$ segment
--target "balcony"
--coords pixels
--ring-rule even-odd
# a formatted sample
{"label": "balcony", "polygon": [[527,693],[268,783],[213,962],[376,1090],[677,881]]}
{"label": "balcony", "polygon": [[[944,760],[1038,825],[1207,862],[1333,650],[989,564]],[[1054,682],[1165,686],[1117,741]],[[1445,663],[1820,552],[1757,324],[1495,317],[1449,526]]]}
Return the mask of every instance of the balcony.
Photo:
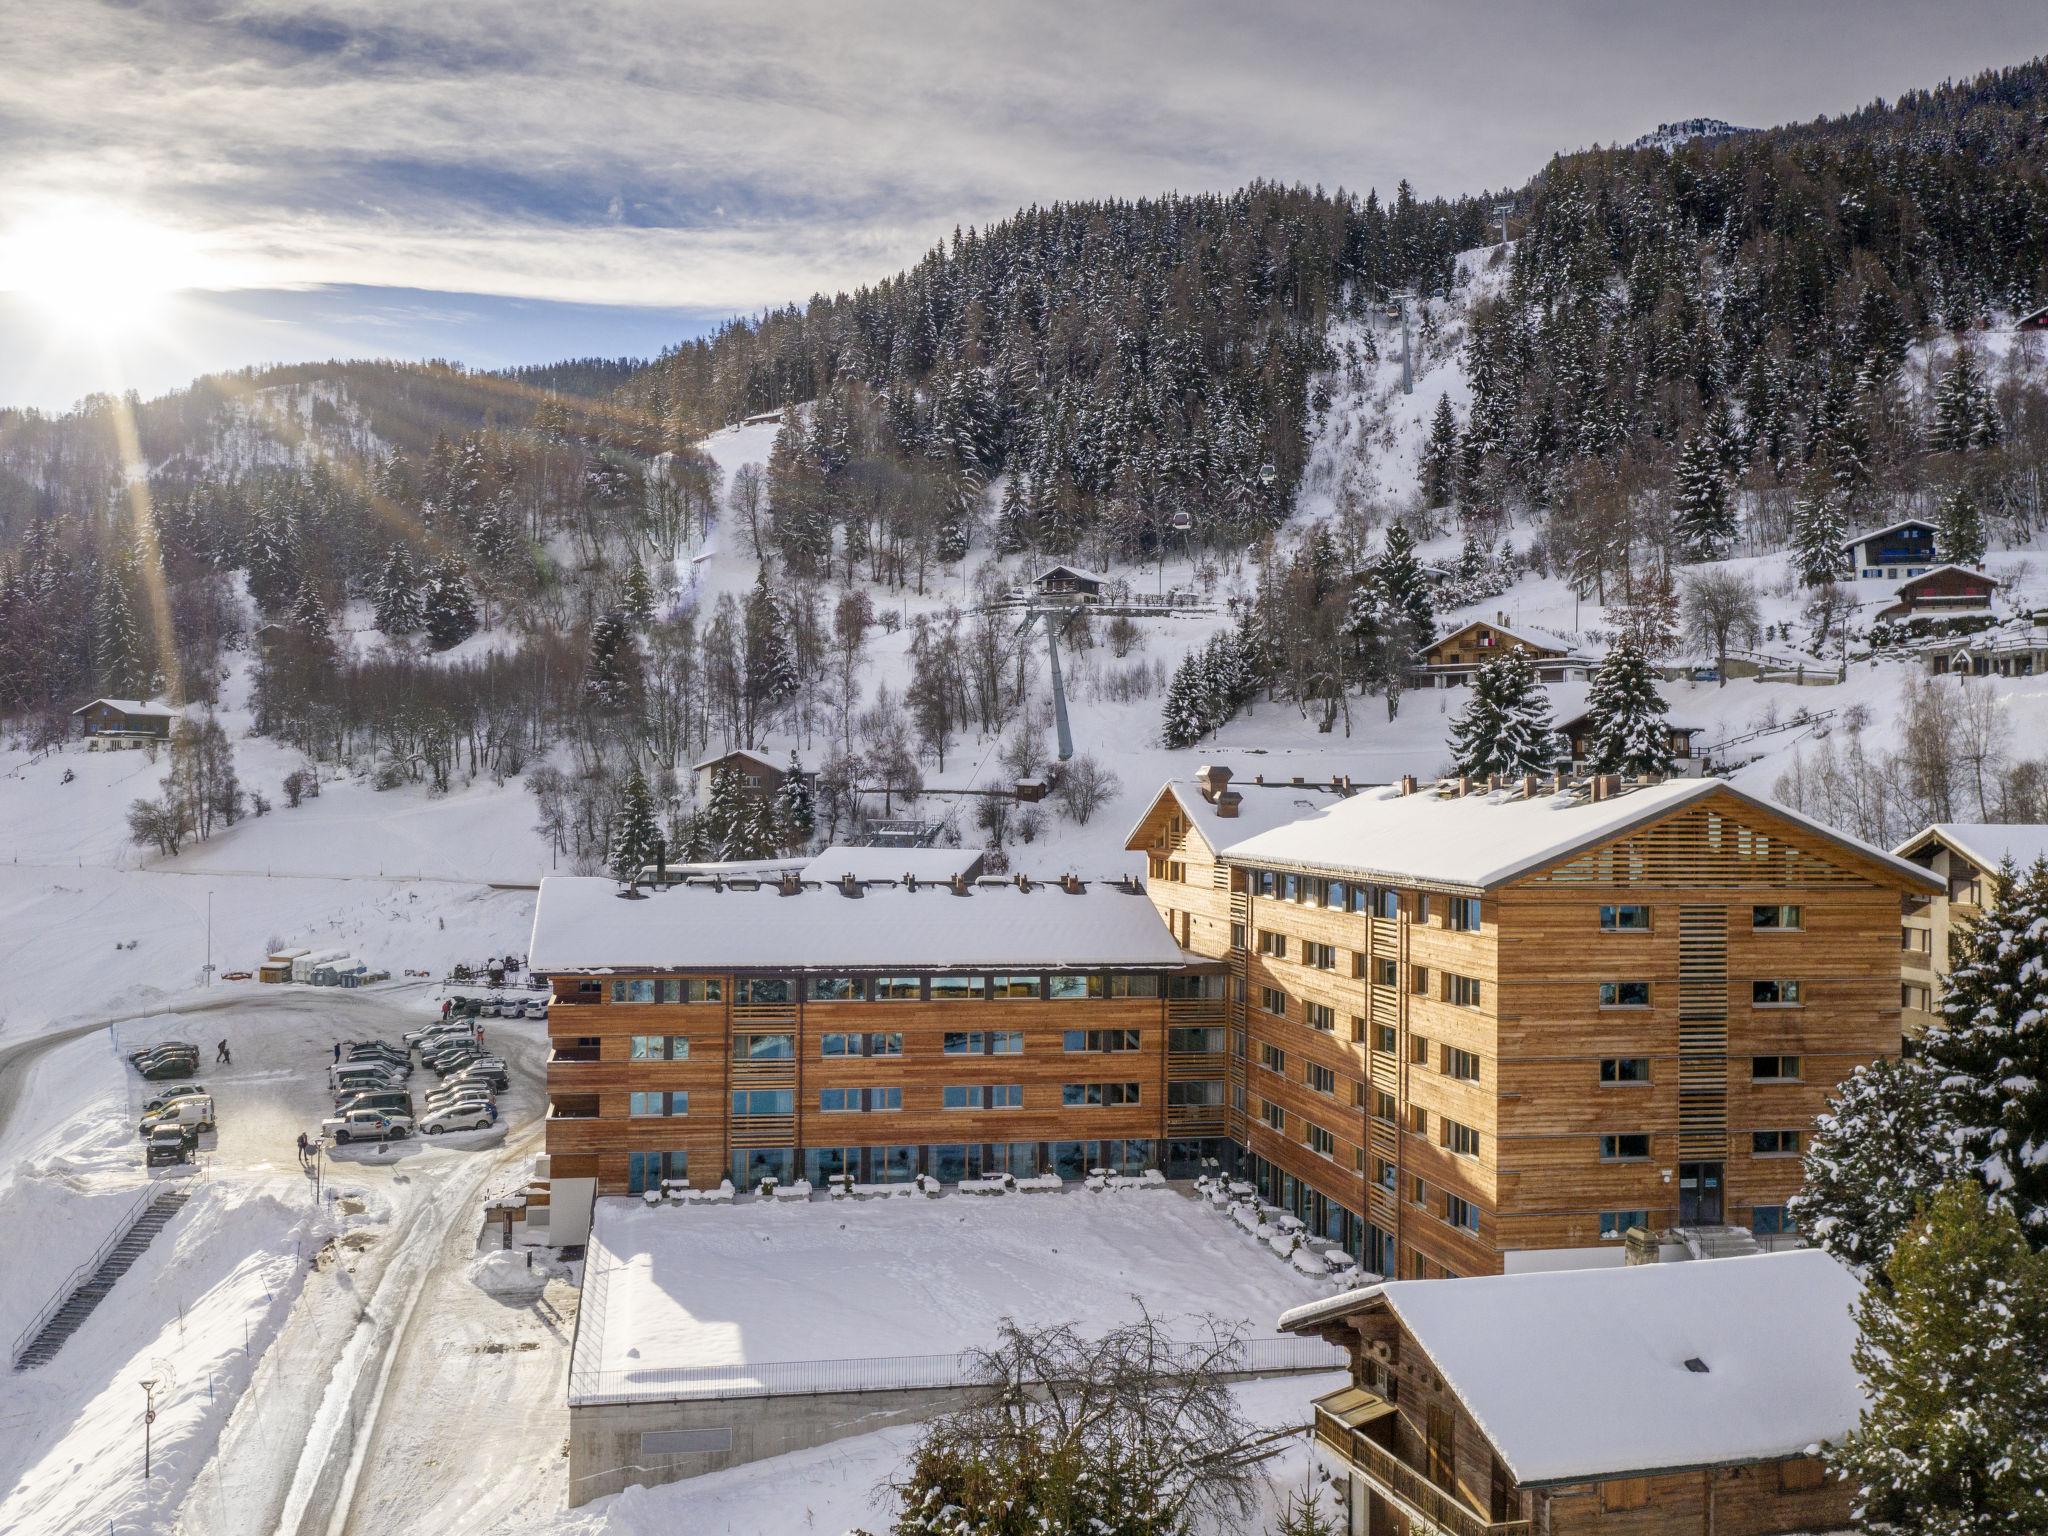
{"label": "balcony", "polygon": [[1348,1388],[1316,1400],[1315,1437],[1329,1451],[1353,1468],[1375,1492],[1398,1508],[1410,1521],[1411,1536],[1531,1536],[1532,1521],[1491,1522],[1366,1434],[1365,1427],[1392,1418],[1395,1406],[1361,1389]]}
{"label": "balcony", "polygon": [[599,1118],[599,1101],[595,1096],[585,1097],[558,1097],[551,1100],[548,1118],[552,1120],[595,1119]]}
{"label": "balcony", "polygon": [[594,1046],[555,1047],[548,1058],[548,1065],[575,1062],[596,1062],[601,1059],[599,1047]]}

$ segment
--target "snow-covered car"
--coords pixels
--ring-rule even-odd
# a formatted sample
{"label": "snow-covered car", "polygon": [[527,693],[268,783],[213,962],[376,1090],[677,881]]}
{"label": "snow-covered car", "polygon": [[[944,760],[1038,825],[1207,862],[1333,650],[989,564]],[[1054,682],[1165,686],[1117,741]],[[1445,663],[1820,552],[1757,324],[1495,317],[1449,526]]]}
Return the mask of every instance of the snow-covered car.
{"label": "snow-covered car", "polygon": [[434,1037],[447,1034],[474,1034],[474,1027],[467,1018],[451,1017],[438,1019],[416,1030],[405,1032],[402,1038],[407,1046],[417,1046]]}
{"label": "snow-covered car", "polygon": [[176,1086],[158,1091],[143,1102],[144,1113],[153,1113],[180,1099],[207,1095],[208,1091],[205,1086],[194,1083],[182,1083]]}
{"label": "snow-covered car", "polygon": [[338,1116],[358,1110],[372,1110],[385,1113],[398,1113],[410,1118],[414,1112],[413,1095],[402,1089],[379,1089],[375,1090],[348,1090],[335,1096],[335,1111]]}
{"label": "snow-covered car", "polygon": [[376,1062],[343,1062],[331,1070],[337,1087],[366,1083],[376,1083],[401,1087],[407,1074],[391,1064]]}
{"label": "snow-covered car", "polygon": [[162,1126],[189,1127],[196,1132],[211,1131],[214,1127],[214,1108],[211,1096],[195,1096],[177,1100],[144,1117],[139,1126],[138,1134],[147,1138],[155,1130]]}
{"label": "snow-covered car", "polygon": [[469,1085],[464,1088],[444,1093],[437,1091],[426,1096],[423,1102],[429,1113],[458,1104],[489,1104],[494,1102],[494,1097],[488,1090],[475,1085]]}
{"label": "snow-covered car", "polygon": [[462,1100],[438,1109],[430,1108],[417,1124],[423,1134],[436,1135],[452,1131],[477,1130],[487,1129],[494,1123],[495,1117],[489,1101],[478,1102]]}
{"label": "snow-covered car", "polygon": [[402,1139],[410,1135],[413,1123],[410,1117],[376,1110],[352,1110],[346,1114],[325,1120],[322,1126],[323,1133],[338,1144],[360,1141],[376,1141]]}
{"label": "snow-covered car", "polygon": [[407,1048],[382,1042],[353,1042],[344,1046],[344,1059],[353,1061],[370,1060],[387,1062],[393,1065],[409,1067],[411,1062],[411,1052]]}

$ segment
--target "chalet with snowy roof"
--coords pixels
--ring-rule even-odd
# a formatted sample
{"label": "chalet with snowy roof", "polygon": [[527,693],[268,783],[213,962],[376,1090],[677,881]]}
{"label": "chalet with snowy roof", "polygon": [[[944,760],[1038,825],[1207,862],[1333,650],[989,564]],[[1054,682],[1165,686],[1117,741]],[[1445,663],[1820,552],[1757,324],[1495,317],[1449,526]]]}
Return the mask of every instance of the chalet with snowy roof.
{"label": "chalet with snowy roof", "polygon": [[1937,531],[1933,524],[1919,519],[1906,519],[1883,528],[1857,535],[1842,546],[1858,578],[1895,580],[1921,575],[1938,565],[1936,539]]}
{"label": "chalet with snowy roof", "polygon": [[1151,898],[1181,947],[1228,964],[1233,976],[1223,1133],[1243,1179],[1373,1271],[1407,1280],[1622,1262],[1626,1232],[1640,1226],[1701,1250],[1748,1251],[1796,1241],[1786,1203],[1802,1181],[1799,1153],[1831,1090],[1858,1067],[1899,1049],[1897,921],[1902,897],[1940,889],[1929,871],[1712,778],[1627,783],[1617,777],[1398,785],[1298,795],[1309,803],[1270,814],[1218,764],[1195,785],[1167,784],[1125,841],[1149,860]]}
{"label": "chalet with snowy roof", "polygon": [[2038,858],[2048,857],[2048,824],[1966,824],[1932,824],[1898,847],[1897,855],[1928,870],[1945,882],[1945,890],[1908,899],[1902,910],[1901,982],[1904,1032],[1908,1038],[1918,1039],[1938,1016],[1955,955],[1958,936],[1998,900],[2000,868],[2008,858],[2023,876]]}
{"label": "chalet with snowy roof", "polygon": [[789,771],[787,763],[779,763],[757,752],[743,748],[732,750],[693,765],[699,806],[707,805],[710,801],[714,778],[720,768],[731,767],[739,774],[741,787],[748,792],[772,798],[779,790]]}
{"label": "chalet with snowy roof", "polygon": [[1853,1361],[1859,1281],[1826,1252],[1806,1251],[1705,1262],[1483,1277],[1454,1286],[1388,1282],[1296,1308],[1279,1318],[1281,1332],[1320,1336],[1351,1351],[1354,1384],[1313,1401],[1315,1445],[1347,1486],[1353,1533],[1427,1532],[1432,1536],[1629,1536],[1667,1532],[1747,1536],[1850,1528],[1856,1488],[1828,1474],[1816,1450],[1855,1428],[1867,1402]]}
{"label": "chalet with snowy roof", "polygon": [[900,847],[885,845],[830,846],[802,867],[801,879],[822,884],[836,884],[849,878],[862,882],[891,882],[936,884],[957,879],[976,880],[984,873],[985,849],[971,848]]}
{"label": "chalet with snowy roof", "polygon": [[[635,1194],[669,1185],[756,1187],[762,1179],[891,1183],[926,1174],[945,1182],[1001,1174],[1082,1178],[1092,1169],[1189,1173],[1221,1151],[1184,1131],[1223,1103],[1225,965],[1182,949],[1136,881],[969,878],[963,867],[939,882],[906,877],[905,858],[940,850],[852,849],[821,857],[829,880],[693,878],[636,899],[609,879],[546,878],[538,895],[528,966],[551,985],[547,1142],[553,1180],[592,1180],[597,1194]],[[891,874],[869,882],[850,858],[883,856]]]}
{"label": "chalet with snowy roof", "polygon": [[1992,595],[2002,584],[1985,572],[1954,564],[1944,564],[1900,582],[1891,604],[1877,611],[1877,619],[1898,621],[1918,617],[1989,617]]}
{"label": "chalet with snowy roof", "polygon": [[1530,626],[1508,624],[1503,614],[1492,621],[1474,620],[1439,638],[1419,654],[1419,672],[1432,686],[1445,687],[1467,684],[1481,664],[1513,651],[1528,657],[1540,682],[1585,681],[1597,663],[1564,637]]}
{"label": "chalet with snowy roof", "polygon": [[73,711],[71,716],[80,723],[81,734],[92,747],[121,747],[142,746],[167,740],[178,711],[168,704],[127,699],[99,698]]}
{"label": "chalet with snowy roof", "polygon": [[[1589,771],[1595,718],[1589,711],[1573,717],[1556,728],[1558,736],[1566,743],[1575,774]],[[1671,771],[1682,776],[1695,776],[1704,771],[1704,760],[1693,752],[1693,740],[1703,729],[1699,727],[1666,724],[1666,730],[1671,762]]]}
{"label": "chalet with snowy roof", "polygon": [[1036,577],[1032,584],[1038,594],[1090,602],[1099,601],[1112,580],[1108,575],[1057,563]]}
{"label": "chalet with snowy roof", "polygon": [[1963,637],[1935,637],[1919,648],[1932,675],[2029,677],[2048,675],[2048,615],[2037,615],[1993,629],[1982,630]]}
{"label": "chalet with snowy roof", "polygon": [[2048,304],[2019,317],[2014,324],[2015,331],[2048,331]]}

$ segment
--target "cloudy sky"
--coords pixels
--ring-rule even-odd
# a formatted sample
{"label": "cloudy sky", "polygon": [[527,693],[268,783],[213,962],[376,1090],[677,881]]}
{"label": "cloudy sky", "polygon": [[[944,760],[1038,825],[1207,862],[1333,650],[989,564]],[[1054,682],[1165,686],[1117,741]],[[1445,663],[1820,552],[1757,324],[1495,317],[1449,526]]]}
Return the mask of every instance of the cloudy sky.
{"label": "cloudy sky", "polygon": [[0,0],[0,402],[62,407],[84,389],[123,382],[153,393],[204,367],[339,353],[455,357],[486,366],[582,353],[649,353],[724,316],[893,272],[957,225],[990,221],[1029,201],[1231,187],[1258,176],[1387,191],[1404,175],[1425,195],[1520,184],[1556,149],[1631,138],[1667,119],[1708,114],[1755,126],[1817,115],[2048,49],[2040,0],[1625,3],[1154,3],[1150,0],[922,4],[795,0],[709,7],[684,0],[281,4],[260,0]]}

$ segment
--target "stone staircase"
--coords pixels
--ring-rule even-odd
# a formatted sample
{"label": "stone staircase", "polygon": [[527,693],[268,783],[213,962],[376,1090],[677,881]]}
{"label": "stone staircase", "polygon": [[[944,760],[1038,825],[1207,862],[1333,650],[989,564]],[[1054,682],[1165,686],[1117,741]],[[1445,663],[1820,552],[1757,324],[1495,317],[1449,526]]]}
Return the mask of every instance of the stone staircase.
{"label": "stone staircase", "polygon": [[1764,1251],[1749,1230],[1731,1226],[1704,1226],[1677,1229],[1678,1235],[1694,1259],[1711,1259],[1754,1255]]}
{"label": "stone staircase", "polygon": [[14,1369],[22,1372],[50,1361],[191,1196],[184,1187],[171,1187],[158,1192],[102,1251],[85,1281],[56,1304],[17,1341]]}

